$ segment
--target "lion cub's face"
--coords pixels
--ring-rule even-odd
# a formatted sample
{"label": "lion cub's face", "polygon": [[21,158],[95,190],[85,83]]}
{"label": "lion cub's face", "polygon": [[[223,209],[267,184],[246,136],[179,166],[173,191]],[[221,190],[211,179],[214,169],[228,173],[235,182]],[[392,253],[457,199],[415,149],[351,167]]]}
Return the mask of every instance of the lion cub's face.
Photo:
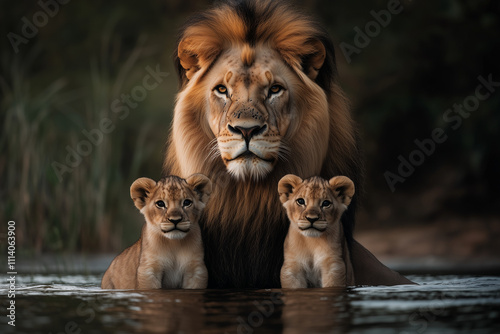
{"label": "lion cub's face", "polygon": [[158,232],[171,239],[180,239],[184,238],[191,228],[193,224],[197,224],[201,212],[209,198],[212,187],[211,181],[205,176],[201,174],[195,174],[185,179],[174,176],[164,178],[157,182],[147,178],[139,178],[131,186],[130,193],[135,205],[145,217],[147,222]]}
{"label": "lion cub's face", "polygon": [[314,177],[304,180],[295,175],[290,174],[283,177],[280,181],[278,187],[280,195],[280,199],[287,211],[288,216],[291,222],[304,236],[311,237],[318,237],[325,233],[338,233],[340,227],[339,224],[340,217],[350,203],[354,192],[354,184],[350,179],[344,176],[338,176],[333,178],[328,181],[318,177]]}

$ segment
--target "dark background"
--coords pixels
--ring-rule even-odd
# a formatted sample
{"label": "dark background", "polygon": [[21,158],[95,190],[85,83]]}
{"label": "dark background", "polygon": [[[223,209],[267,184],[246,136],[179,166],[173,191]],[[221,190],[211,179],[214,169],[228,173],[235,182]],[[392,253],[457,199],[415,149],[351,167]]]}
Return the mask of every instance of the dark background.
{"label": "dark background", "polygon": [[[170,60],[175,48],[176,32],[190,14],[208,7],[212,1],[179,0],[163,1],[73,1],[61,6],[16,53],[8,38],[9,32],[21,36],[25,18],[30,22],[43,8],[35,1],[1,1],[0,22],[0,97],[0,208],[2,244],[8,220],[15,220],[18,251],[27,254],[74,252],[117,252],[137,239],[143,221],[129,197],[129,186],[140,176],[159,178],[178,83]],[[391,16],[390,23],[371,36],[369,42],[347,60],[339,45],[356,45],[356,27],[364,31],[367,23],[375,20],[372,13],[387,9],[388,1],[338,1],[316,0],[296,5],[315,16],[328,30],[335,44],[341,84],[352,102],[352,111],[361,132],[367,169],[366,189],[357,225],[357,238],[379,256],[424,257],[433,256],[464,259],[498,259],[500,230],[500,172],[500,86],[454,128],[442,119],[448,109],[474,96],[479,76],[500,83],[500,3],[496,1],[469,0],[401,1],[402,11]],[[400,155],[406,159],[418,148],[414,141],[429,139],[434,128],[442,128],[447,137],[415,170],[391,191],[384,175],[387,171],[397,173]],[[122,120],[111,109],[112,102],[141,84],[149,66],[171,74]],[[65,163],[68,146],[73,149],[86,138],[82,131],[96,129],[103,118],[111,119],[114,126],[80,163],[59,179],[53,167],[54,162]]]}

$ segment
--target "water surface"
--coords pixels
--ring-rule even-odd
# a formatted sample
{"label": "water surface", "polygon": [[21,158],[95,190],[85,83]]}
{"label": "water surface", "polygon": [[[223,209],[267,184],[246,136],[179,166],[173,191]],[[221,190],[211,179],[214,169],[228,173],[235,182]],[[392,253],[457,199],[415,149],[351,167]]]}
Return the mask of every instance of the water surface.
{"label": "water surface", "polygon": [[[151,291],[103,290],[99,288],[101,275],[54,275],[38,274],[29,276],[17,275],[16,312],[16,327],[7,326],[4,314],[0,329],[1,333],[141,333],[149,332],[216,333],[331,333],[336,332],[375,333],[500,333],[500,276],[412,276],[408,277],[420,284],[392,287],[369,287],[287,290],[283,289],[261,290],[159,290]],[[6,314],[7,296],[7,285],[0,286],[3,313]],[[4,275],[1,282],[7,282]]]}

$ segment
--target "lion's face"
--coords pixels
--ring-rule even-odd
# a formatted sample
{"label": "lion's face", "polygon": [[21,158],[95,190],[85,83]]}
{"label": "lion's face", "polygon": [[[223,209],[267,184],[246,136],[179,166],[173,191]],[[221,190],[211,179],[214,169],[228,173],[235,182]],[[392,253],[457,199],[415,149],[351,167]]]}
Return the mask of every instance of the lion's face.
{"label": "lion's face", "polygon": [[167,177],[157,182],[147,178],[140,178],[133,183],[131,187],[131,196],[136,206],[144,215],[148,224],[156,231],[161,234],[170,239],[181,239],[185,237],[192,227],[193,224],[197,224],[200,214],[203,209],[211,191],[211,183],[209,179],[200,174],[195,174],[185,180],[174,176]]}
{"label": "lion's face", "polygon": [[284,139],[294,114],[290,107],[290,96],[298,79],[273,50],[263,47],[253,49],[247,48],[230,50],[223,54],[208,75],[205,81],[205,86],[209,108],[207,116],[211,131],[215,137],[213,153],[220,156],[230,174],[241,180],[248,178],[262,179],[269,173],[280,158],[286,159],[286,154],[289,150]]}
{"label": "lion's face", "polygon": [[287,214],[292,224],[299,229],[302,234],[309,237],[320,237],[324,232],[336,233],[339,231],[340,217],[349,204],[354,194],[354,185],[352,181],[346,177],[342,176],[334,177],[328,181],[318,177],[314,177],[304,180],[301,179],[297,176],[289,174],[283,177],[279,182],[279,186],[280,199],[287,211]]}
{"label": "lion's face", "polygon": [[[274,169],[318,173],[327,153],[330,119],[328,101],[324,89],[315,81],[326,58],[325,46],[318,37],[305,37],[302,30],[310,28],[308,22],[292,16],[287,19],[293,23],[290,27],[274,26],[270,22],[251,28],[235,11],[212,13],[203,18],[210,24],[196,23],[186,28],[178,45],[177,62],[183,88],[177,98],[173,129],[173,143],[178,154],[184,155],[181,174],[200,171],[211,172],[223,166],[217,159],[222,160],[227,172],[240,181],[251,180],[255,181],[264,180]],[[306,160],[306,164],[296,162],[288,168],[277,167],[280,160],[287,162],[297,155]],[[192,157],[199,154],[211,156],[205,162],[194,165]],[[297,136],[304,136],[303,140],[297,140]],[[309,150],[313,143],[315,150]]]}

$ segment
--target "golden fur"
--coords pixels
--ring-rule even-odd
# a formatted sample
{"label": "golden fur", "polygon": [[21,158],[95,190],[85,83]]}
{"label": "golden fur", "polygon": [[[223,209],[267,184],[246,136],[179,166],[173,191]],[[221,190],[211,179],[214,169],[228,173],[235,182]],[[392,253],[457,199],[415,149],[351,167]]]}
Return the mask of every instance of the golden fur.
{"label": "golden fur", "polygon": [[156,182],[148,178],[139,178],[131,186],[130,193],[135,205],[145,217],[146,223],[143,228],[140,239],[115,258],[103,277],[101,287],[105,289],[148,289],[171,288],[200,289],[206,288],[208,279],[206,267],[204,263],[204,254],[200,228],[198,222],[201,213],[210,195],[212,186],[210,181],[206,176],[199,174],[194,174],[185,180],[174,176],[168,177]]}
{"label": "golden fur", "polygon": [[[345,175],[352,179],[357,189],[361,188],[362,171],[354,126],[350,115],[347,101],[337,81],[333,46],[326,32],[308,17],[280,1],[262,0],[253,1],[243,0],[225,2],[193,18],[181,32],[175,57],[181,85],[177,99],[164,167],[164,173],[185,176],[195,173],[208,174],[214,183],[213,200],[208,204],[200,222],[204,239],[206,260],[211,287],[277,287],[281,284],[279,274],[283,259],[283,243],[289,224],[278,200],[276,186],[283,175],[292,173],[304,178],[319,175],[326,178],[332,175]],[[356,198],[342,220],[346,240],[351,244]]]}
{"label": "golden fur", "polygon": [[343,257],[349,258],[349,252],[345,240],[340,218],[350,203],[355,191],[354,183],[346,176],[335,176],[328,181],[318,177],[314,177],[304,180],[292,173],[283,177],[278,184],[280,199],[287,212],[291,224],[284,244],[284,263],[281,269],[281,287],[288,288],[326,287],[353,285],[354,283],[352,267],[349,261],[344,263]]}

